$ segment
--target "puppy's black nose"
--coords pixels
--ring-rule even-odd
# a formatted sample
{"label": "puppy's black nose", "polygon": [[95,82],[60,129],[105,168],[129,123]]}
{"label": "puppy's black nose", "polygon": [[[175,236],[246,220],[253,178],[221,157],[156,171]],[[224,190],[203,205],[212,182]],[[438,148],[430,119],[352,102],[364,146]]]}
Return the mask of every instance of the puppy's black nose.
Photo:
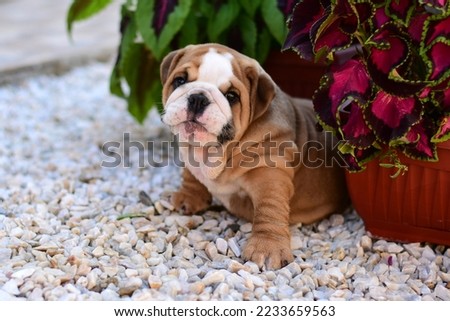
{"label": "puppy's black nose", "polygon": [[196,94],[193,94],[188,97],[188,111],[194,114],[195,115],[199,115],[203,113],[206,108],[210,103],[208,99],[204,94],[200,93]]}

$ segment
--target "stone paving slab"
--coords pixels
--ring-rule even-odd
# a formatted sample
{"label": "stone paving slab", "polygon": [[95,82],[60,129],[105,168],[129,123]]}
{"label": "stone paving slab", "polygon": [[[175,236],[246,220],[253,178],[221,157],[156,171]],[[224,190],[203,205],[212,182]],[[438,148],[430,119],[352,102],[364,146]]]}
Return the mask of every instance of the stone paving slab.
{"label": "stone paving slab", "polygon": [[72,41],[67,33],[65,20],[67,11],[70,5],[71,0],[0,0],[0,83],[17,76],[25,71],[34,70],[49,70],[57,72],[70,66],[82,63],[94,59],[110,59],[114,54],[119,42],[119,7],[122,1],[116,1],[103,12],[88,20],[76,23],[73,28]]}

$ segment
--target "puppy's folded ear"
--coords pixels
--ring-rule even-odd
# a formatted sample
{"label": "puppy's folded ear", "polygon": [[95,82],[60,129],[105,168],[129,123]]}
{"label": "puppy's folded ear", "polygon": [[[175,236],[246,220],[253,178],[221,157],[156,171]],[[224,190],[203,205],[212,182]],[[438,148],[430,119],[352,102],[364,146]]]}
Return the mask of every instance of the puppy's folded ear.
{"label": "puppy's folded ear", "polygon": [[184,49],[180,49],[171,52],[165,56],[160,66],[160,75],[162,84],[165,84],[169,75],[176,66],[181,57],[184,55]]}
{"label": "puppy's folded ear", "polygon": [[274,82],[268,74],[258,65],[257,67],[252,66],[247,68],[246,72],[250,81],[250,94],[251,112],[250,119],[253,121],[265,113],[269,106],[275,95],[275,86]]}

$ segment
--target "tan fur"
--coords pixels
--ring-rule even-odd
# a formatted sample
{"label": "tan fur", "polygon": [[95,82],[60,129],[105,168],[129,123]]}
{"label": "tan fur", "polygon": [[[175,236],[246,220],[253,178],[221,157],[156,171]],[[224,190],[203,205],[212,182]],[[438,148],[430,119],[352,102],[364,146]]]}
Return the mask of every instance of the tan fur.
{"label": "tan fur", "polygon": [[[338,166],[330,167],[307,168],[308,159],[314,161],[315,157],[325,160],[325,150],[316,148],[314,141],[325,145],[325,134],[315,129],[316,122],[311,102],[307,100],[295,99],[281,91],[255,60],[249,58],[221,45],[206,44],[195,46],[191,46],[169,54],[161,64],[161,74],[163,85],[163,103],[165,104],[172,90],[171,81],[182,72],[188,72],[190,82],[195,79],[202,55],[212,47],[219,52],[229,52],[236,58],[232,60],[234,78],[231,84],[240,92],[240,103],[232,107],[233,121],[236,131],[234,140],[223,145],[224,152],[218,159],[225,165],[208,173],[207,169],[188,168],[184,169],[183,182],[179,191],[173,194],[172,201],[177,209],[184,209],[186,213],[194,213],[205,209],[210,205],[212,193],[233,214],[253,223],[252,234],[246,245],[242,255],[243,259],[253,261],[261,267],[265,264],[266,268],[277,269],[292,261],[293,257],[290,248],[290,232],[289,225],[299,223],[311,223],[343,209],[349,204],[343,172]],[[271,154],[271,162],[277,166],[267,166],[267,156],[268,132],[275,151],[286,142],[292,142],[283,155]],[[205,151],[196,146],[193,153],[201,156]],[[246,148],[230,148],[238,144]],[[285,164],[300,164],[294,168]],[[255,142],[246,146],[244,142]],[[251,166],[240,166],[246,164],[252,163]]]}

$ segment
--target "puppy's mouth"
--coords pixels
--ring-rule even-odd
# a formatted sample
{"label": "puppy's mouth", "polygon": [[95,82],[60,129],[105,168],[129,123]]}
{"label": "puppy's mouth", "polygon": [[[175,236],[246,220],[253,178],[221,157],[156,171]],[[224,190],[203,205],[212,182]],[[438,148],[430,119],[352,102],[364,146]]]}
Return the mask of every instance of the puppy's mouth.
{"label": "puppy's mouth", "polygon": [[195,120],[187,120],[182,123],[187,134],[192,134],[196,132],[207,132],[207,129],[199,122]]}

